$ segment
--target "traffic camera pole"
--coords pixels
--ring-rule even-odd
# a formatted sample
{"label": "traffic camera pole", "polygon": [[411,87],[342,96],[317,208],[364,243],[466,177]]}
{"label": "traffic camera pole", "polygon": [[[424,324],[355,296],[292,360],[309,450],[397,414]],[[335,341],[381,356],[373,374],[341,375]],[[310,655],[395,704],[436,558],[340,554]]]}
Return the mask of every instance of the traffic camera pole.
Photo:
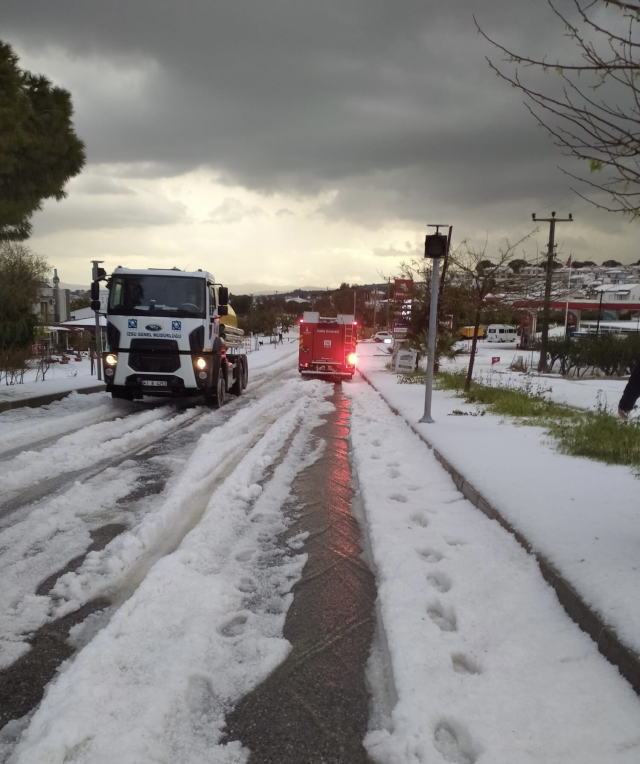
{"label": "traffic camera pole", "polygon": [[[102,381],[102,367],[101,358],[102,342],[100,320],[100,315],[98,310],[95,310],[95,325],[96,347],[97,376],[99,381]],[[92,280],[94,283],[98,283],[99,275],[99,266],[103,261],[92,261]]]}
{"label": "traffic camera pole", "polygon": [[423,416],[418,422],[423,423],[434,423],[431,413],[432,395],[437,327],[437,317],[439,286],[439,279],[440,259],[446,256],[448,249],[448,238],[439,232],[439,227],[445,227],[441,224],[428,226],[436,228],[436,234],[425,236],[425,257],[433,260],[429,325],[426,375],[425,380],[425,407]]}

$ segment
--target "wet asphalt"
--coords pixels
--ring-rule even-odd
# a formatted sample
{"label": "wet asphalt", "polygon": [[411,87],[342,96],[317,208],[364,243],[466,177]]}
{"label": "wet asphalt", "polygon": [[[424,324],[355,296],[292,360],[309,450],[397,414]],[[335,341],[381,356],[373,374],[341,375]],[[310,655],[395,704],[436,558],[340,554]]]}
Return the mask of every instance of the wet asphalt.
{"label": "wet asphalt", "polygon": [[348,455],[349,408],[337,384],[330,400],[336,408],[315,432],[327,445],[321,459],[300,474],[294,483],[293,492],[303,508],[294,518],[288,533],[310,532],[304,548],[309,557],[302,578],[293,590],[294,598],[286,619],[283,636],[292,643],[292,650],[287,659],[254,691],[242,699],[227,717],[227,740],[238,740],[251,751],[250,764],[359,764],[369,761],[362,743],[367,730],[369,698],[365,681],[365,666],[369,657],[375,624],[374,606],[376,595],[375,578],[363,559],[359,527],[353,513],[353,493]]}

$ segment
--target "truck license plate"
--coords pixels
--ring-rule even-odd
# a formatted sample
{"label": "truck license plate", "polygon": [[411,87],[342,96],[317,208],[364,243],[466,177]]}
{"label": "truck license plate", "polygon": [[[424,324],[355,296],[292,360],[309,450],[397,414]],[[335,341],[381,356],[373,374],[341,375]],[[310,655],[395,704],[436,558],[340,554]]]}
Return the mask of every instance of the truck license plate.
{"label": "truck license plate", "polygon": [[159,387],[167,387],[168,384],[167,381],[155,380],[143,380],[142,383],[144,386]]}

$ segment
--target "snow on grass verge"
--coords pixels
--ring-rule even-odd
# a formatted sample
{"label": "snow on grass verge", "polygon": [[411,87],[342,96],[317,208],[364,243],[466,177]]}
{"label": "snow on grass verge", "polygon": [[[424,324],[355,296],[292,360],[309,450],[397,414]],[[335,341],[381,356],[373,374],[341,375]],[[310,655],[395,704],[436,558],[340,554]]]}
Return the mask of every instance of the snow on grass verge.
{"label": "snow on grass verge", "polygon": [[351,438],[377,577],[380,606],[398,699],[387,728],[371,730],[364,742],[372,759],[381,764],[423,764],[440,761],[495,764],[636,764],[640,757],[640,701],[620,675],[598,652],[593,642],[572,623],[541,576],[536,563],[509,534],[466,501],[425,444],[390,409],[370,386],[360,380],[344,389],[352,401]]}
{"label": "snow on grass verge", "polygon": [[[307,556],[284,551],[273,541],[287,526],[281,507],[290,499],[291,484],[296,475],[321,454],[321,444],[313,448],[312,431],[329,405],[325,400],[326,385],[311,383],[295,387],[296,398],[263,435],[211,497],[203,518],[185,538],[177,551],[157,562],[133,595],[50,688],[9,761],[13,764],[59,764],[73,760],[75,764],[139,764],[143,762],[188,762],[192,764],[246,762],[249,753],[236,742],[221,742],[225,712],[270,673],[287,655],[291,645],[281,637],[285,616],[292,599],[290,589],[301,574]],[[202,451],[199,457],[211,466],[216,452]]]}

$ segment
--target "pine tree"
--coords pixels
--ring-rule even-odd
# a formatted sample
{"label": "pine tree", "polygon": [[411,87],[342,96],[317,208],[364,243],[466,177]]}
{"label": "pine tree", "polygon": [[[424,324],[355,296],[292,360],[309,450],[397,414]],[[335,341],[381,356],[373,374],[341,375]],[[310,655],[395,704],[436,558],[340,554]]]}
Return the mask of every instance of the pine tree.
{"label": "pine tree", "polygon": [[31,216],[42,207],[44,199],[53,198],[59,201],[65,197],[64,184],[79,173],[85,163],[84,144],[75,133],[72,122],[73,108],[69,92],[53,85],[46,77],[21,70],[18,65],[18,58],[9,45],[0,41],[0,241],[20,241],[28,238],[31,232]]}

